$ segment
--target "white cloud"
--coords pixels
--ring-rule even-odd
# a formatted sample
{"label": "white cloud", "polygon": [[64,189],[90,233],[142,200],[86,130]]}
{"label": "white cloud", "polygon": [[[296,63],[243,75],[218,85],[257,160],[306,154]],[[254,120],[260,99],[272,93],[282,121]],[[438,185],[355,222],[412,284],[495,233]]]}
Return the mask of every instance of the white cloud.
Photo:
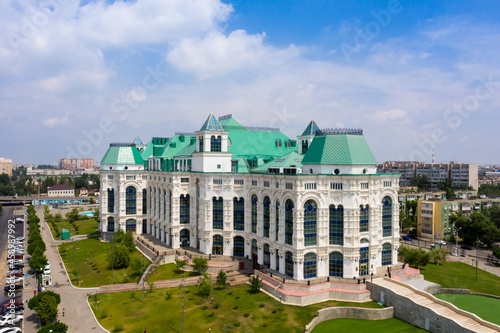
{"label": "white cloud", "polygon": [[405,119],[407,115],[407,110],[394,109],[393,110],[385,111],[378,111],[372,114],[367,116],[368,118],[383,122],[394,120],[396,120]]}
{"label": "white cloud", "polygon": [[43,121],[43,123],[46,127],[50,128],[54,128],[61,127],[66,124],[68,123],[68,114],[65,114],[62,118],[56,117],[58,118],[50,118]]}

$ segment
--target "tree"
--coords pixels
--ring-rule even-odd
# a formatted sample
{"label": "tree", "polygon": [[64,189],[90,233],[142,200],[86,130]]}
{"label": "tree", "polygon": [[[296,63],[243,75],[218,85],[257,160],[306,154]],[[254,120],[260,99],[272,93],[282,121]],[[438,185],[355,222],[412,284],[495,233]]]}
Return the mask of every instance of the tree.
{"label": "tree", "polygon": [[457,215],[450,216],[450,223],[454,223],[456,228],[462,228],[461,232],[464,244],[474,245],[477,240],[481,241],[489,247],[500,238],[500,231],[483,213],[474,212],[467,218],[460,213]]}
{"label": "tree", "polygon": [[444,180],[440,181],[437,185],[438,189],[443,190],[441,191],[446,191],[446,198],[449,199],[456,197],[453,189],[453,181],[451,178],[447,178]]}
{"label": "tree", "polygon": [[33,254],[29,262],[29,265],[35,272],[40,273],[47,263],[47,259],[43,253],[42,249],[41,248],[37,248]]}
{"label": "tree", "polygon": [[74,208],[74,209],[67,213],[66,216],[69,222],[74,222],[78,220],[79,218],[79,210],[76,208]]}
{"label": "tree", "polygon": [[401,246],[398,251],[398,255],[404,259],[409,265],[416,268],[424,266],[428,263],[430,257],[429,253],[424,250],[411,248],[407,246]]}
{"label": "tree", "polygon": [[68,329],[68,326],[65,324],[59,321],[55,321],[55,322],[49,324],[43,327],[39,330],[38,329],[37,333],[51,333],[49,332],[56,333],[67,333]]}
{"label": "tree", "polygon": [[250,283],[250,291],[253,293],[258,293],[259,291],[262,286],[262,280],[258,278],[258,277],[254,275],[249,281]]}
{"label": "tree", "polygon": [[39,304],[36,309],[36,313],[38,318],[41,320],[44,325],[49,323],[55,319],[57,315],[57,306],[56,299],[52,296],[48,295],[44,295],[40,300]]}
{"label": "tree", "polygon": [[134,260],[132,260],[130,266],[132,270],[135,274],[142,274],[143,266],[141,260],[138,258],[134,258]]}
{"label": "tree", "polygon": [[49,296],[54,298],[56,302],[56,304],[60,304],[61,300],[61,299],[60,295],[52,291],[44,291],[37,294],[37,295],[33,297],[29,300],[28,305],[29,309],[34,310],[36,310],[40,303],[41,299],[45,296]]}
{"label": "tree", "polygon": [[205,297],[209,296],[212,289],[212,280],[208,274],[204,273],[200,277],[198,281],[198,291],[200,296]]}
{"label": "tree", "polygon": [[448,251],[449,250],[440,248],[441,249],[431,249],[429,252],[429,260],[433,262],[434,264],[438,264],[438,262],[446,262],[446,260],[448,253]]}
{"label": "tree", "polygon": [[182,268],[187,264],[187,261],[185,260],[179,260],[175,259],[175,264],[178,271],[179,272],[181,272]]}
{"label": "tree", "polygon": [[125,235],[125,233],[122,229],[118,229],[113,237],[113,242],[116,243],[121,243]]}
{"label": "tree", "polygon": [[218,285],[223,288],[225,288],[227,285],[227,273],[222,270],[220,270],[217,276],[216,281],[217,285]]}
{"label": "tree", "polygon": [[130,250],[123,245],[119,244],[114,244],[114,247],[112,256],[110,256],[110,267],[112,261],[114,269],[128,267],[130,264]]}
{"label": "tree", "polygon": [[193,269],[201,273],[205,273],[205,272],[208,268],[208,260],[205,258],[199,257],[197,257],[193,259]]}
{"label": "tree", "polygon": [[493,222],[497,228],[500,228],[500,206],[498,205],[492,205],[484,211],[485,216],[489,218],[491,222]]}
{"label": "tree", "polygon": [[419,190],[428,190],[430,187],[430,183],[426,175],[418,175],[413,177],[410,180],[410,185],[413,186],[417,186]]}
{"label": "tree", "polygon": [[493,247],[492,251],[494,256],[499,259],[500,259],[500,247],[498,246],[494,246],[496,247]]}
{"label": "tree", "polygon": [[131,251],[132,250],[136,247],[135,246],[132,232],[128,231],[124,234],[124,235],[120,243],[120,244],[125,246],[125,247]]}

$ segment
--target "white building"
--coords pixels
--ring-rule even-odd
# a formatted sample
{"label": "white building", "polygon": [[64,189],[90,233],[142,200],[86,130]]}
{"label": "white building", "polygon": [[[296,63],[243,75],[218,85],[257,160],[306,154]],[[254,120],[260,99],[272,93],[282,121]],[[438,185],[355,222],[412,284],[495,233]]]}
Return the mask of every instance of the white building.
{"label": "white building", "polygon": [[75,193],[74,189],[67,185],[63,184],[64,185],[57,185],[50,187],[47,189],[48,195],[48,197],[74,197]]}
{"label": "white building", "polygon": [[230,116],[217,119],[211,114],[201,129],[194,134],[178,133],[170,138],[155,138],[139,149],[133,144],[111,144],[101,163],[101,216],[100,229],[104,232],[113,232],[119,228],[141,234],[150,233],[172,248],[188,247],[197,248],[202,252],[237,257],[245,256],[297,280],[313,277],[330,276],[356,277],[368,275],[380,266],[396,263],[399,244],[399,206],[397,198],[399,174],[377,174],[377,163],[360,130],[322,130],[312,121],[296,142],[274,129],[247,129]]}

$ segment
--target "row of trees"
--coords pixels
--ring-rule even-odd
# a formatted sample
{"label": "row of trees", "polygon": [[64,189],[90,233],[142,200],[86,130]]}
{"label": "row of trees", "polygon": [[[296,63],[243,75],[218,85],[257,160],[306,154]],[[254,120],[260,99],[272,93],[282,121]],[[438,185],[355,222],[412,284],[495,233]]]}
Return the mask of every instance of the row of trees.
{"label": "row of trees", "polygon": [[476,212],[471,213],[468,217],[459,212],[458,214],[451,215],[449,220],[450,224],[454,224],[456,230],[460,230],[459,235],[463,240],[464,243],[470,245],[475,245],[476,241],[480,241],[490,247],[497,241],[500,239],[500,206],[494,205],[485,210],[484,213]]}
{"label": "row of trees", "polygon": [[[471,190],[473,187],[466,185],[454,185],[452,178],[447,178],[441,181],[437,184],[437,188],[442,191],[446,191],[446,198],[449,199],[456,197],[455,196],[454,190]],[[429,191],[431,187],[431,183],[426,175],[418,175],[410,178],[410,186],[417,186],[418,190],[425,191]]]}
{"label": "row of trees", "polygon": [[[47,291],[40,293],[29,301],[28,306],[30,309],[35,310],[37,317],[41,320],[43,327],[38,332],[66,333],[68,327],[59,321],[55,322],[54,321],[57,316],[57,307],[60,302],[60,295],[51,291]],[[28,246],[27,251],[31,256],[29,263],[30,268],[36,273],[39,286],[41,281],[40,275],[44,267],[47,265],[48,261],[44,253],[46,249],[46,245],[43,240],[40,231],[40,218],[37,216],[33,204],[27,207],[29,229]]]}
{"label": "row of trees", "polygon": [[419,248],[412,248],[408,246],[404,245],[399,248],[398,253],[399,257],[411,266],[416,268],[426,266],[428,262],[432,262],[435,264],[442,262],[446,262],[446,258],[448,253],[448,249],[432,249],[429,251]]}

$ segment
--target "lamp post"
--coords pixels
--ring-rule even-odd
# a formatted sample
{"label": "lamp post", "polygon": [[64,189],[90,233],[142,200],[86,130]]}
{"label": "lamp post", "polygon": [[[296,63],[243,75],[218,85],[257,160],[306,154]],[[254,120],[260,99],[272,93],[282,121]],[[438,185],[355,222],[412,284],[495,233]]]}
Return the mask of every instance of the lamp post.
{"label": "lamp post", "polygon": [[479,240],[477,235],[476,246],[476,279],[477,281],[478,271],[478,246]]}
{"label": "lamp post", "polygon": [[460,228],[455,230],[456,245],[455,254],[457,257],[458,255],[458,230],[459,232],[462,228],[462,227]]}
{"label": "lamp post", "polygon": [[182,332],[184,333],[184,316],[185,298],[185,294],[184,277],[184,270],[182,273],[181,288],[182,286]]}

